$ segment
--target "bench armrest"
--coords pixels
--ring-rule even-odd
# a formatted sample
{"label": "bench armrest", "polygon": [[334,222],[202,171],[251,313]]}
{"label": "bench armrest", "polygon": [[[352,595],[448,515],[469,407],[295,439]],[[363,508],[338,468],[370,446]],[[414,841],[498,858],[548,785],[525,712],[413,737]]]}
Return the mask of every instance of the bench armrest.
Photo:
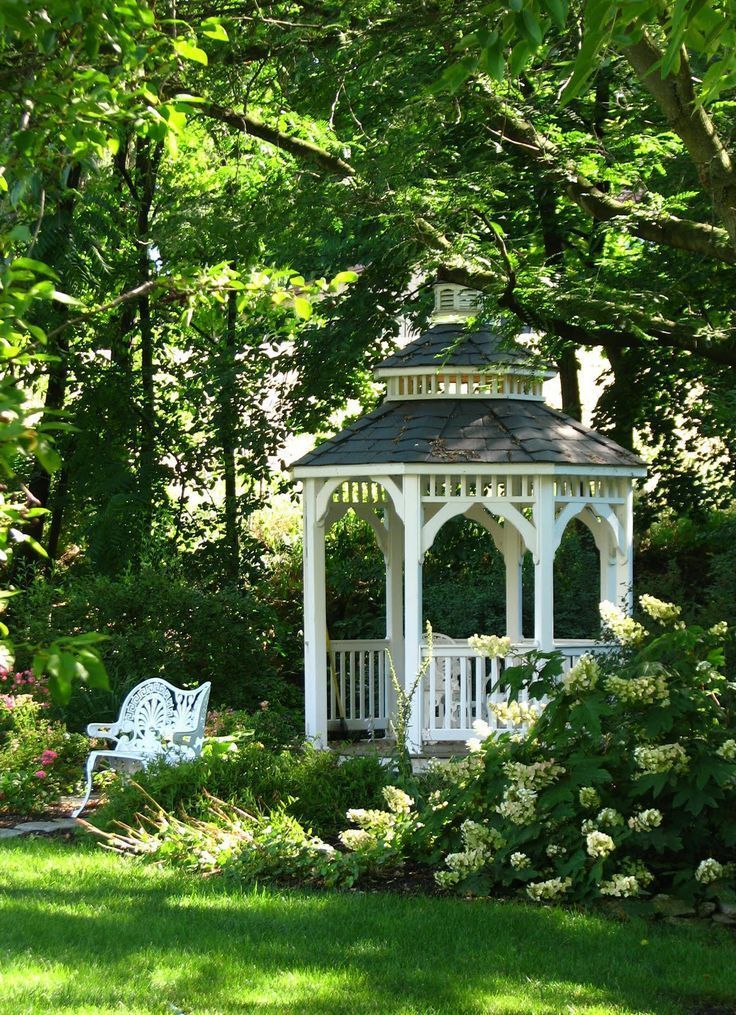
{"label": "bench armrest", "polygon": [[122,734],[132,732],[132,726],[128,723],[108,722],[110,723],[92,723],[87,726],[87,735],[92,738],[102,738],[115,741],[117,742]]}
{"label": "bench armrest", "polygon": [[171,742],[176,745],[191,747],[194,740],[196,739],[197,731],[190,729],[191,730],[175,731],[173,732],[171,738]]}

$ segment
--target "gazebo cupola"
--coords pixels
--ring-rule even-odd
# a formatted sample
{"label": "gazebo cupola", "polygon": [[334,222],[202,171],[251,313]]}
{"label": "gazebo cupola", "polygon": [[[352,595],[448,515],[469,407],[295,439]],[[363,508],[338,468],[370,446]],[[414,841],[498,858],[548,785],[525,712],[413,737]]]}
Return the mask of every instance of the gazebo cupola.
{"label": "gazebo cupola", "polygon": [[[304,490],[304,605],[306,732],[324,746],[331,724],[386,730],[393,707],[385,654],[390,651],[400,680],[410,689],[423,657],[422,560],[445,521],[463,514],[489,531],[504,560],[506,575],[506,631],[488,632],[509,636],[517,653],[534,645],[546,650],[559,647],[571,661],[590,649],[590,644],[555,642],[553,562],[567,523],[576,517],[592,531],[600,557],[600,598],[631,609],[633,481],[646,473],[638,457],[545,403],[541,386],[554,372],[540,366],[522,345],[479,323],[479,294],[461,286],[442,282],[435,284],[435,309],[429,330],[378,364],[374,376],[387,384],[384,403],[302,458],[292,467]],[[335,643],[328,655],[325,589],[325,531],[350,508],[371,524],[386,561],[386,639]],[[415,752],[427,741],[462,740],[471,735],[473,720],[485,717],[486,662],[461,641],[438,637],[428,676],[414,695],[410,736]],[[531,640],[523,637],[521,614],[521,563],[526,550],[534,560],[534,628]]]}

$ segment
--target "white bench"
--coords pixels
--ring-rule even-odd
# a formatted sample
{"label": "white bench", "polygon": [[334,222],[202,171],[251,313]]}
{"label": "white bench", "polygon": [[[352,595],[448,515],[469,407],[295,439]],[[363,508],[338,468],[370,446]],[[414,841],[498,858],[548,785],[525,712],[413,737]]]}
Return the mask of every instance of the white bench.
{"label": "white bench", "polygon": [[117,722],[90,724],[87,728],[87,736],[113,741],[111,749],[91,751],[86,763],[86,792],[81,804],[73,813],[72,817],[78,817],[88,802],[92,787],[92,773],[101,760],[115,770],[129,772],[144,768],[153,761],[163,759],[171,765],[197,758],[202,750],[207,707],[211,686],[208,682],[193,690],[182,690],[159,678],[151,678],[136,686],[125,698]]}

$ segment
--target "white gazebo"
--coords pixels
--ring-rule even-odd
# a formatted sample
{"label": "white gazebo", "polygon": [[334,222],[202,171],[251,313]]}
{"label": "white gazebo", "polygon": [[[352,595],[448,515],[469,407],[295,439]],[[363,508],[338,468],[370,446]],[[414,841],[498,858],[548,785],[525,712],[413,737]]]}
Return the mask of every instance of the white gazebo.
{"label": "white gazebo", "polygon": [[[564,530],[573,518],[591,530],[600,556],[600,597],[631,611],[633,481],[646,473],[640,458],[543,402],[542,385],[554,372],[538,367],[526,349],[469,320],[479,314],[477,293],[452,283],[436,283],[434,319],[428,331],[380,363],[374,375],[388,385],[384,403],[295,463],[293,473],[304,489],[304,610],[306,735],[324,747],[332,728],[388,730],[392,709],[387,652],[405,689],[411,689],[423,659],[422,570],[424,557],[445,521],[462,514],[486,528],[504,559],[506,579],[506,631],[489,632],[511,638],[513,655],[536,646],[543,650],[560,649],[571,663],[595,643],[555,639],[553,564]],[[332,642],[328,647],[325,578],[325,532],[350,508],[371,525],[386,562],[386,639]],[[468,739],[475,719],[487,719],[485,685],[493,664],[477,656],[464,640],[437,637],[428,673],[413,699],[410,736],[412,750],[420,754],[424,744]],[[534,638],[523,638],[521,615],[521,563],[527,550],[534,561]]]}

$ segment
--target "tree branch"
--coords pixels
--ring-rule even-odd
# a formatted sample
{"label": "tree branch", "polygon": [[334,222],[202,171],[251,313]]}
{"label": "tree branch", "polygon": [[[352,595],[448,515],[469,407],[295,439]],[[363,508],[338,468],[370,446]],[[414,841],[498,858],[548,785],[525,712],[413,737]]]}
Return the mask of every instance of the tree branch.
{"label": "tree branch", "polygon": [[[587,301],[582,305],[570,302],[565,308],[566,317],[537,313],[520,301],[516,293],[507,293],[499,302],[506,309],[512,312],[525,324],[580,346],[591,347],[609,346],[623,349],[641,346],[643,332],[665,347],[687,352],[721,365],[736,366],[736,344],[732,341],[714,341],[665,319],[651,319],[642,314],[640,323],[635,321],[638,332],[631,329],[630,312],[624,315],[620,325],[610,320],[615,308],[601,302]],[[489,272],[454,263],[442,267],[443,278],[469,288],[481,290],[489,286]],[[593,320],[589,326],[574,323],[570,317],[589,315]]]}
{"label": "tree branch", "polygon": [[683,47],[678,71],[663,78],[660,70],[662,53],[647,34],[633,46],[621,48],[623,53],[639,79],[655,100],[672,130],[680,137],[694,163],[701,185],[710,196],[715,210],[730,236],[732,244],[736,245],[736,176],[732,159],[720,137],[712,120],[696,96],[687,55]]}
{"label": "tree branch", "polygon": [[269,125],[253,114],[233,110],[210,101],[195,105],[194,111],[221,122],[235,129],[253,136],[297,157],[314,163],[322,170],[345,179],[355,176],[355,170],[342,158],[311,142],[295,137]]}
{"label": "tree branch", "polygon": [[526,157],[534,162],[536,166],[590,216],[601,221],[621,220],[635,236],[657,244],[684,250],[727,263],[736,263],[736,251],[726,230],[718,227],[655,212],[649,213],[629,202],[608,195],[579,173],[573,163],[566,159],[554,144],[521,115],[487,87],[481,85],[485,105],[491,121],[489,131],[500,140],[522,149]]}

